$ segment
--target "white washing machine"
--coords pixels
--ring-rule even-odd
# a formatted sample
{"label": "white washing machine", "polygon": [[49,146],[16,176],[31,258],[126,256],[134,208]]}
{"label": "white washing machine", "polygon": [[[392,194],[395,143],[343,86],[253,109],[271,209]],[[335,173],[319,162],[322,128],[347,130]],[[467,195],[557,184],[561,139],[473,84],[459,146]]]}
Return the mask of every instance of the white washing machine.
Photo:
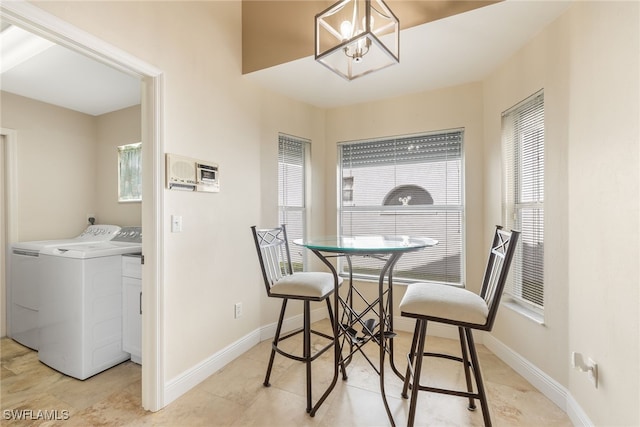
{"label": "white washing machine", "polygon": [[128,359],[130,355],[122,350],[122,254],[139,253],[142,249],[142,233],[140,227],[123,227],[111,241],[74,245],[62,245],[47,247],[41,251],[41,272],[48,281],[41,294],[39,317],[40,343],[38,355],[41,362],[67,375],[83,380]]}
{"label": "white washing machine", "polygon": [[70,245],[112,240],[121,227],[114,225],[91,225],[79,236],[69,239],[19,242],[12,245],[10,265],[10,273],[8,285],[8,311],[9,335],[16,341],[34,350],[38,350],[39,344],[38,317],[40,284],[40,251],[44,248],[63,244]]}

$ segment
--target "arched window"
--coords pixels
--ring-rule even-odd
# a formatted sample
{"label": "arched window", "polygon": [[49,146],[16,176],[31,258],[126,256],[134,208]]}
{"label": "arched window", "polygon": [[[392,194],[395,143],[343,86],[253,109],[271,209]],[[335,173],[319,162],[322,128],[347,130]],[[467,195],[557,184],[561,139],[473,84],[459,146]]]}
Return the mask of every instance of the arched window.
{"label": "arched window", "polygon": [[410,205],[433,205],[434,201],[430,193],[423,188],[417,185],[401,185],[391,190],[385,197],[383,203],[384,206],[395,206],[399,205],[403,206]]}

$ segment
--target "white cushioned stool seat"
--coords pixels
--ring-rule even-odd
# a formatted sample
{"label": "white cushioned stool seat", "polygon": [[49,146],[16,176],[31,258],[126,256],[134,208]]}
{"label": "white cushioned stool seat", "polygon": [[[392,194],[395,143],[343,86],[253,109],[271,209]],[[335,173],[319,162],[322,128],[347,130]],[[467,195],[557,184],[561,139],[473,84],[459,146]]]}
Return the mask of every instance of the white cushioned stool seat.
{"label": "white cushioned stool seat", "polygon": [[486,324],[488,313],[488,307],[484,299],[472,292],[465,289],[443,284],[425,283],[414,283],[409,285],[400,304],[402,315],[411,317],[412,315],[441,318],[466,323],[481,325]]}
{"label": "white cushioned stool seat", "polygon": [[[272,285],[271,290],[271,295],[296,296],[316,298],[322,298],[330,294],[334,289],[334,278],[333,274],[326,272],[298,272],[285,276]],[[342,277],[338,277],[338,286],[343,282]]]}

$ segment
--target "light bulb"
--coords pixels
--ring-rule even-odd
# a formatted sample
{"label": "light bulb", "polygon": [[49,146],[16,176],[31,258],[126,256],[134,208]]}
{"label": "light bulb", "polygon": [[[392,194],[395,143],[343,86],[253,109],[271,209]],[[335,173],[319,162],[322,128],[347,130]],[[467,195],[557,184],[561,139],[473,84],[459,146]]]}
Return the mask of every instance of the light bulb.
{"label": "light bulb", "polygon": [[343,39],[344,40],[351,38],[352,34],[352,26],[350,22],[345,20],[341,23],[340,27],[340,31]]}

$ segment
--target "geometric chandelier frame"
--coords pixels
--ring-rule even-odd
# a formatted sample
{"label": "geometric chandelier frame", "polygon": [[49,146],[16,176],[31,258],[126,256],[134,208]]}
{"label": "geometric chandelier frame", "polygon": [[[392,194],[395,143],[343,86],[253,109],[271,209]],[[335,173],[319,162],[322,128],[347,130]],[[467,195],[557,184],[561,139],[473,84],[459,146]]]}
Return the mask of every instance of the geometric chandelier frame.
{"label": "geometric chandelier frame", "polygon": [[383,0],[341,0],[315,16],[315,59],[331,70],[347,80],[351,80],[398,63],[399,59],[399,21]]}

